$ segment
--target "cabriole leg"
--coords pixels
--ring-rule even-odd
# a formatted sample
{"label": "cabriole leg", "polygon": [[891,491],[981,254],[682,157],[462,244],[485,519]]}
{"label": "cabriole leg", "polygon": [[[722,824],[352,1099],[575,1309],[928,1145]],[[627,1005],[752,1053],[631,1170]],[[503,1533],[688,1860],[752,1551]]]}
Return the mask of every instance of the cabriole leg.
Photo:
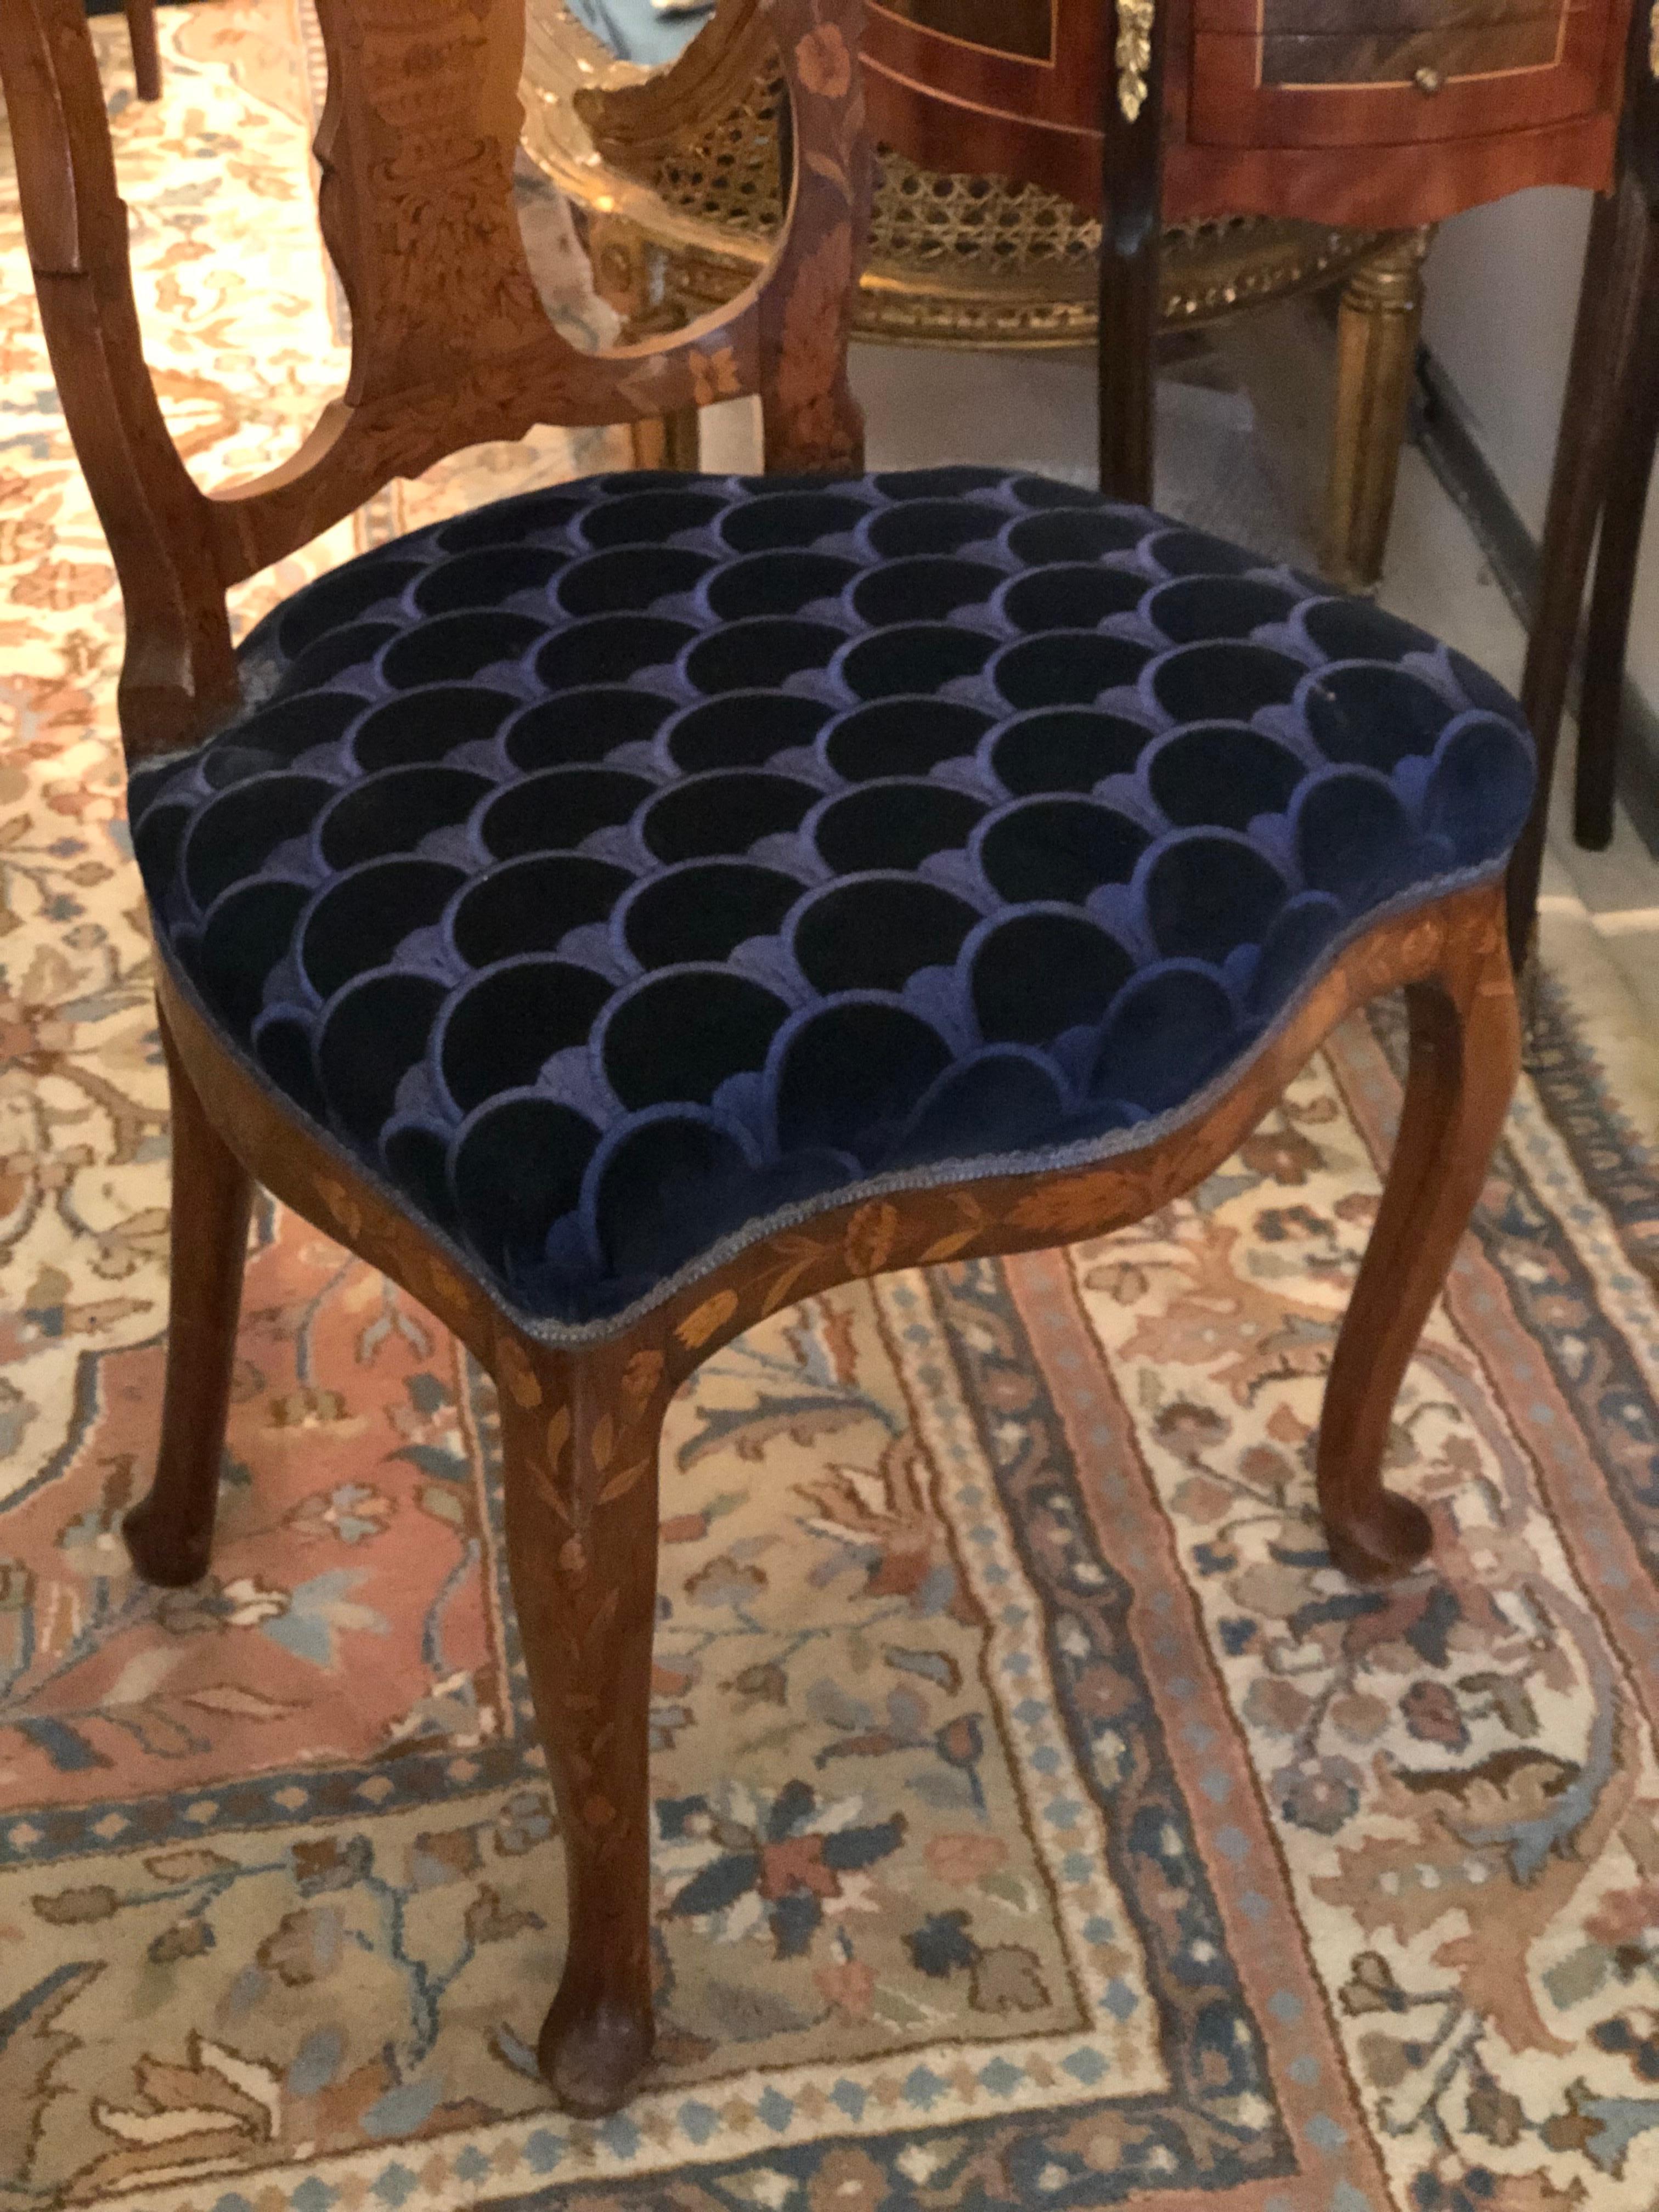
{"label": "cabriole leg", "polygon": [[647,1759],[649,1696],[656,1595],[658,1441],[669,1392],[660,1352],[607,1346],[576,1357],[550,1356],[523,1337],[503,1339],[496,1366],[501,1407],[507,1556],[514,1595],[538,1722],[561,1816],[568,1875],[568,1942],[562,1979],[539,2037],[540,2070],[567,2111],[590,2116],[613,2112],[626,2100],[651,2056],[653,2033],[649,1938],[650,1818]]}
{"label": "cabriole leg", "polygon": [[252,1185],[251,1177],[210,1122],[158,1009],[171,1091],[172,1188],[169,1326],[161,1443],[151,1490],[125,1517],[122,1532],[136,1569],[147,1581],[169,1587],[186,1586],[206,1572],[210,1552],[237,1331]]}
{"label": "cabriole leg", "polygon": [[1519,1070],[1519,1033],[1512,976],[1496,915],[1483,945],[1454,948],[1441,977],[1409,987],[1410,1061],[1401,1118],[1380,1207],[1342,1327],[1328,1382],[1317,1444],[1318,1496],[1332,1557],[1348,1573],[1364,1580],[1389,1577],[1418,1565],[1429,1551],[1432,1532],[1423,1510],[1384,1488],[1381,1469],[1395,1400],[1408,1363],[1483,1186]]}

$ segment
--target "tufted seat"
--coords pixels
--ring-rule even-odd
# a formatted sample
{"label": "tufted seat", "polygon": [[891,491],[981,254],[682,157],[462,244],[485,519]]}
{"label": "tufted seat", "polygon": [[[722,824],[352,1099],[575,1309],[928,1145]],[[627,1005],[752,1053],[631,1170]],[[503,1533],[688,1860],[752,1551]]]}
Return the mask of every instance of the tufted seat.
{"label": "tufted seat", "polygon": [[612,1322],[708,1254],[858,1189],[960,1178],[966,1161],[1032,1168],[1144,1139],[1149,1119],[1193,1112],[1359,927],[1384,910],[1498,872],[1530,803],[1533,750],[1517,707],[1469,661],[1372,606],[1145,511],[1033,477],[965,468],[830,481],[617,476],[526,494],[394,543],[325,576],[262,623],[242,649],[247,711],[200,749],[132,775],[134,838],[161,939],[203,1006],[279,1089],[482,1267],[517,1309],[561,1325]]}

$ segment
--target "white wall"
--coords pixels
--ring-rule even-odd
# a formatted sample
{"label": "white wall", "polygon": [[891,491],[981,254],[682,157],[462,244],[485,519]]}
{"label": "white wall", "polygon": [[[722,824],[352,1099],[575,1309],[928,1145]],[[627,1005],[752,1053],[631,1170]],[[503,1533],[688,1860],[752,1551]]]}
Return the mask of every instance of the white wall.
{"label": "white wall", "polygon": [[[1428,264],[1425,335],[1492,468],[1532,532],[1540,532],[1559,417],[1589,209],[1587,193],[1548,188],[1531,191],[1455,218],[1443,226]],[[1659,498],[1651,501],[1633,616],[1629,666],[1650,705],[1659,708]]]}

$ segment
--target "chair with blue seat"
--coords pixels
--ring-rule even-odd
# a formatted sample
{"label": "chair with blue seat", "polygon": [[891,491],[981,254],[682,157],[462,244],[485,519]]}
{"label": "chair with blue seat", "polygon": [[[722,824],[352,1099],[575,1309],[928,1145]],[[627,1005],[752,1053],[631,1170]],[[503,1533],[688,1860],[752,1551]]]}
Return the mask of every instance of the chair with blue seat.
{"label": "chair with blue seat", "polygon": [[[615,354],[579,355],[548,324],[526,271],[511,202],[522,0],[411,0],[394,17],[359,0],[320,0],[331,70],[321,218],[354,311],[351,382],[292,462],[262,480],[205,497],[167,437],[143,361],[101,102],[78,0],[15,0],[0,33],[32,255],[66,411],[119,568],[130,627],[119,700],[173,1104],[174,1240],[167,1393],[154,1487],[125,1526],[141,1572],[182,1584],[208,1563],[252,1177],[393,1277],[461,1335],[500,1387],[510,1575],[571,1869],[568,1960],[540,2040],[544,2074],[572,2110],[613,2109],[651,2055],[647,1715],[655,1583],[658,1434],[667,1400],[702,1358],[765,1314],[850,1278],[1100,1234],[1163,1206],[1226,1158],[1339,1018],[1382,991],[1409,992],[1411,1066],[1401,1138],[1330,1374],[1317,1449],[1318,1495],[1334,1558],[1356,1576],[1396,1574],[1425,1556],[1430,1524],[1380,1480],[1393,1397],[1482,1182],[1517,1066],[1501,876],[1532,796],[1532,746],[1517,708],[1483,672],[1419,630],[1145,509],[994,468],[863,474],[844,352],[866,175],[854,0],[772,0],[796,119],[791,216],[766,276],[723,316]],[[653,416],[738,388],[761,394],[768,474],[593,477],[506,500],[376,549],[297,593],[232,651],[224,590],[456,447],[532,426]],[[1146,142],[1109,106],[1120,161]]]}

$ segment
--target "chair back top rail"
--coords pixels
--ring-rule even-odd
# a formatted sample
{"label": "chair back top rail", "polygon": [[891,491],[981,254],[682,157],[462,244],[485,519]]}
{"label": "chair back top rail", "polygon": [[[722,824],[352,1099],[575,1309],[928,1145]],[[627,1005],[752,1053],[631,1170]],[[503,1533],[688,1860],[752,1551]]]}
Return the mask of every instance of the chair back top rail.
{"label": "chair back top rail", "polygon": [[320,226],[351,309],[349,380],[289,459],[261,477],[207,494],[193,480],[167,430],[144,356],[110,133],[82,0],[7,0],[0,10],[0,67],[15,147],[26,237],[64,413],[118,569],[129,634],[119,695],[123,736],[131,760],[194,743],[237,711],[240,693],[224,600],[227,588],[303,545],[398,476],[413,477],[463,446],[520,437],[538,423],[599,424],[651,417],[735,394],[760,394],[769,470],[835,471],[860,465],[861,419],[845,379],[852,297],[868,219],[869,157],[856,55],[863,0],[764,0],[793,112],[793,178],[787,219],[769,267],[728,307],[672,333],[595,353],[577,349],[553,325],[536,294],[513,204],[525,0],[316,0],[328,63],[328,94],[318,140]]}

